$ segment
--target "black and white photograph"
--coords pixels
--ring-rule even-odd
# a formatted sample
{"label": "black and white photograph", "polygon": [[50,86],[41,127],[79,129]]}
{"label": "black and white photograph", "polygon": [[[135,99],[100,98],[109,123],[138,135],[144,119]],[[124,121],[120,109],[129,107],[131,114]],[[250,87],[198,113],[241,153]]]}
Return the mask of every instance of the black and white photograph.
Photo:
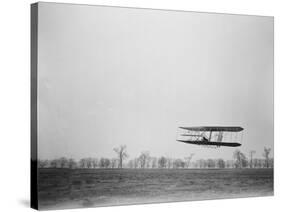
{"label": "black and white photograph", "polygon": [[199,12],[176,10],[150,9],[74,4],[38,2],[31,5],[31,204],[34,209],[45,210],[140,204],[270,196],[274,195],[274,24],[274,18],[270,16]]}

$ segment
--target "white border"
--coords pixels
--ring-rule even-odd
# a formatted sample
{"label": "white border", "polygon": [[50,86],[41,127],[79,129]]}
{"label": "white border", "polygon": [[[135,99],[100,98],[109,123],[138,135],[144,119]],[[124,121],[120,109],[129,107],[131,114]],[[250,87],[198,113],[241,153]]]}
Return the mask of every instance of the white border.
{"label": "white border", "polygon": [[[29,207],[29,170],[30,148],[30,73],[29,38],[30,40],[30,4],[35,1],[10,0],[0,3],[0,74],[0,140],[1,146],[0,202],[0,211],[32,211]],[[191,0],[100,0],[62,1],[58,0],[58,2],[134,7],[210,12],[241,14],[271,16],[275,16],[275,197],[268,197],[222,200],[201,201],[193,202],[173,203],[155,204],[131,206],[120,206],[114,208],[115,212],[148,211],[203,211],[229,212],[246,211],[276,211],[281,202],[280,189],[280,162],[281,153],[280,142],[280,110],[281,106],[280,101],[280,63],[278,60],[280,53],[281,8],[278,0]],[[103,212],[108,212],[113,210],[112,206],[103,208],[66,210],[64,211],[88,211],[93,210]]]}

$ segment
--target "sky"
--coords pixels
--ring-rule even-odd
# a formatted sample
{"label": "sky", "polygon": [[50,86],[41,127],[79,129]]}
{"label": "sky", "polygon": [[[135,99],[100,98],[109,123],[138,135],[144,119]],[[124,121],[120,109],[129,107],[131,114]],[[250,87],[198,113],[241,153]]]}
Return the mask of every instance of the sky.
{"label": "sky", "polygon": [[177,127],[182,126],[239,126],[244,127],[242,145],[239,149],[247,155],[251,149],[256,151],[255,157],[262,157],[263,147],[270,147],[273,153],[273,17],[267,17],[156,10],[46,3],[39,3],[38,60],[38,155],[40,159],[51,159],[64,156],[79,159],[85,157],[116,157],[113,148],[126,144],[130,159],[138,156],[143,151],[149,151],[152,156],[164,156],[176,158],[183,158],[194,152],[194,159],[222,158],[231,159],[235,148],[225,147],[214,149],[177,142]]}

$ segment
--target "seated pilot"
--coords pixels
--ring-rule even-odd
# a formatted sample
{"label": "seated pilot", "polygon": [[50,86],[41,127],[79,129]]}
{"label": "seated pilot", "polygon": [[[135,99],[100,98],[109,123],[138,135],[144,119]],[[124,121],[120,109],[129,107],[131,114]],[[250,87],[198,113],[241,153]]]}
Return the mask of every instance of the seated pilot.
{"label": "seated pilot", "polygon": [[203,135],[202,141],[206,141],[205,142],[209,140],[204,136]]}

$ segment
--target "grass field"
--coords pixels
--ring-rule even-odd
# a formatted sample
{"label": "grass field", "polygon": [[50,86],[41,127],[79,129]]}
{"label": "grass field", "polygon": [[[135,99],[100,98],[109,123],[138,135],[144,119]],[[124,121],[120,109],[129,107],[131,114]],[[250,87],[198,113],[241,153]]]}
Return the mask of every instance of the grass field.
{"label": "grass field", "polygon": [[39,169],[38,176],[39,208],[42,209],[88,207],[129,204],[180,201],[198,200],[220,198],[228,198],[273,195],[273,169],[165,169],[161,170],[157,169],[75,169]]}

